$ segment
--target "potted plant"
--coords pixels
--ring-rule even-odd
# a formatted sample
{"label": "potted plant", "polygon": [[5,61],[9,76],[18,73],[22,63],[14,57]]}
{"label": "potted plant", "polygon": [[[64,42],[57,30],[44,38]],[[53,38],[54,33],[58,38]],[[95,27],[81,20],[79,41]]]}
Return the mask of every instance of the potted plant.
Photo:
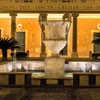
{"label": "potted plant", "polygon": [[2,51],[2,58],[3,60],[7,60],[7,50],[10,49],[12,50],[14,45],[18,44],[17,40],[15,40],[15,39],[11,37],[12,38],[0,38],[0,48]]}

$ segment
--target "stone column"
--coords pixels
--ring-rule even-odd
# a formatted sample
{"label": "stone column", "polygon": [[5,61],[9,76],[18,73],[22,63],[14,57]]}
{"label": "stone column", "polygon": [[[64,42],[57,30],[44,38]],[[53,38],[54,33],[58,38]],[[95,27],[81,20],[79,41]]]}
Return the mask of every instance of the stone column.
{"label": "stone column", "polygon": [[11,37],[15,38],[16,28],[16,19],[17,13],[13,12],[10,13],[11,19]]}
{"label": "stone column", "polygon": [[80,15],[77,13],[72,13],[73,19],[73,29],[72,42],[72,52],[71,57],[74,58],[78,58],[77,49],[77,17]]}
{"label": "stone column", "polygon": [[[41,52],[40,56],[42,57],[46,57],[46,47],[44,43],[43,42],[44,38],[45,39],[44,29],[45,31],[44,25],[42,24],[40,24],[42,30],[41,31]],[[47,14],[45,13],[41,13],[39,16],[39,21],[46,21],[47,19]]]}
{"label": "stone column", "polygon": [[[65,13],[62,18],[63,21],[69,20],[71,23],[71,15],[69,13]],[[65,44],[67,45],[63,48],[64,49],[60,51],[60,54],[65,55],[67,55],[67,49],[68,51],[67,46],[69,44]],[[66,35],[66,41],[68,41],[68,32]],[[68,28],[67,33],[69,30]],[[70,27],[69,26],[69,28],[70,28]]]}

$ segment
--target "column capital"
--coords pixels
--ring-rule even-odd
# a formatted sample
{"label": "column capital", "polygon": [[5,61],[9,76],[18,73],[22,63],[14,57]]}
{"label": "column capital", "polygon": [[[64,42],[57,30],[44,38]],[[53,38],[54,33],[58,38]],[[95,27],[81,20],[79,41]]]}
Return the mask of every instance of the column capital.
{"label": "column capital", "polygon": [[39,17],[39,21],[46,21],[47,19],[47,13],[40,13]]}
{"label": "column capital", "polygon": [[15,12],[10,12],[9,15],[12,16],[17,16],[17,13]]}
{"label": "column capital", "polygon": [[71,13],[73,17],[78,17],[79,15],[79,13],[77,12],[75,13]]}

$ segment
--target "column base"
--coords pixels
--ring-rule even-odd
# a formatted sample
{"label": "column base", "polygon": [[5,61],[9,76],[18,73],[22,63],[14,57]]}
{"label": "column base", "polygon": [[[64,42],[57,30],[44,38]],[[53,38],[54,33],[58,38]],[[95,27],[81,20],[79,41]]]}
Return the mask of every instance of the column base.
{"label": "column base", "polygon": [[77,52],[73,52],[71,55],[71,58],[78,58],[78,56]]}
{"label": "column base", "polygon": [[47,55],[45,52],[44,53],[40,53],[40,57],[46,57]]}

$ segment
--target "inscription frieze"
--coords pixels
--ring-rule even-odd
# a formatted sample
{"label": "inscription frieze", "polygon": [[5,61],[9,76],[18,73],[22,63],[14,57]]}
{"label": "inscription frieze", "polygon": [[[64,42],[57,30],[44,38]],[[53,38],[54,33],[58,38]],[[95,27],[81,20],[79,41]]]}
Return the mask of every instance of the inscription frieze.
{"label": "inscription frieze", "polygon": [[0,0],[0,12],[13,11],[100,11],[100,7],[99,3],[100,5],[100,0],[7,0],[7,3],[6,0]]}
{"label": "inscription frieze", "polygon": [[77,3],[81,2],[84,3],[95,2],[99,2],[99,0],[0,0],[0,2],[10,2],[10,3],[14,2],[18,3],[22,2],[26,3],[30,2],[28,3],[32,2],[36,3],[34,2],[39,3],[51,3],[49,2],[54,3],[62,3],[60,2],[65,3]]}

